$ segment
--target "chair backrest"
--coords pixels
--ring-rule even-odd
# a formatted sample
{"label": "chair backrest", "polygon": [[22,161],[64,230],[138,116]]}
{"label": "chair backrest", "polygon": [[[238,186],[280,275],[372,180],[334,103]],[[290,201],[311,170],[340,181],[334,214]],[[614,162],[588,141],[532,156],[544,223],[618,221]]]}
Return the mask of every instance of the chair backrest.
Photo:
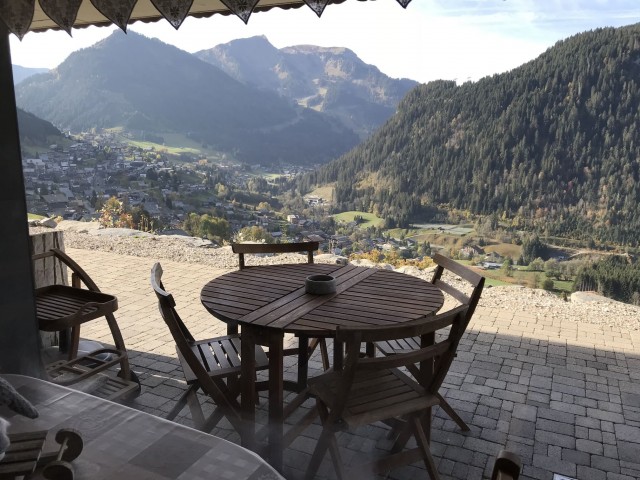
{"label": "chair backrest", "polygon": [[307,261],[310,265],[314,263],[313,256],[313,252],[318,250],[319,246],[319,242],[312,242],[283,243],[279,244],[264,244],[238,243],[232,244],[232,251],[239,255],[239,269],[245,269],[245,263],[244,254],[250,254],[284,253],[292,253],[307,252]]}
{"label": "chair backrest", "polygon": [[[355,327],[338,327],[336,333],[336,340],[346,343],[347,354],[344,371],[344,375],[353,375],[356,369],[369,370],[379,370],[402,367],[408,367],[425,362],[433,361],[433,373],[428,381],[422,378],[417,379],[429,393],[436,394],[446,376],[465,328],[469,309],[469,305],[462,305],[441,314],[427,316],[415,321],[401,325],[384,326],[362,329]],[[362,343],[381,342],[403,339],[411,337],[422,337],[420,349],[410,350],[390,356],[376,357],[363,357],[360,353]],[[434,339],[435,335],[429,335],[450,327],[448,334],[442,335],[440,340]],[[427,337],[431,338],[434,343],[430,343]]]}
{"label": "chair backrest", "polygon": [[185,341],[187,344],[194,341],[193,337],[186,326],[183,322],[175,309],[176,303],[172,295],[165,290],[161,278],[162,278],[163,270],[160,263],[156,262],[152,268],[151,273],[151,284],[158,299],[159,303],[159,308],[163,319],[169,328],[177,344],[178,339],[174,333],[174,329],[176,329],[177,336]]}
{"label": "chair backrest", "polygon": [[[70,269],[72,273],[72,287],[81,288],[81,281],[90,290],[96,292],[100,292],[100,290],[93,280],[89,276],[76,262],[63,251],[57,248],[51,248],[45,252],[37,253],[32,255],[32,261],[35,262],[51,258],[55,259]],[[65,280],[62,284],[66,284]]]}
{"label": "chair backrest", "polygon": [[222,408],[225,415],[238,431],[242,431],[242,423],[239,404],[221,389],[220,385],[214,382],[199,359],[191,348],[191,343],[195,341],[175,310],[176,303],[173,296],[165,290],[161,280],[163,272],[161,265],[157,261],[152,268],[150,281],[159,303],[159,309],[162,317],[169,329],[176,344],[177,349],[185,360],[196,377],[200,386],[204,392],[211,396],[219,408]]}
{"label": "chair backrest", "polygon": [[[479,301],[485,282],[485,278],[481,275],[466,267],[450,259],[439,254],[434,254],[433,259],[437,265],[432,278],[431,282],[441,290],[456,299],[460,304],[469,306],[467,317],[467,323],[469,322]],[[457,275],[467,282],[472,286],[472,293],[468,295],[442,280],[442,276],[445,270],[449,271]]]}

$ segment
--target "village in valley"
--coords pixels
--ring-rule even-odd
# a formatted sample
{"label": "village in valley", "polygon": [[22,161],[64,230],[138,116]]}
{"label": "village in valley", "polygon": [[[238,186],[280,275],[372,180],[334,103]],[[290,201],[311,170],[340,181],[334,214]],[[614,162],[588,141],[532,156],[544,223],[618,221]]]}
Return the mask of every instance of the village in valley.
{"label": "village in valley", "polygon": [[[265,201],[252,204],[251,195],[245,194],[256,184],[266,184],[264,177],[291,178],[310,169],[298,166],[275,167],[261,166],[259,175],[252,172],[256,167],[251,168],[236,162],[227,162],[223,159],[215,164],[192,154],[181,154],[179,161],[172,155],[152,147],[141,147],[121,142],[117,135],[106,132],[99,134],[86,133],[75,136],[68,146],[50,145],[46,151],[23,155],[23,164],[28,212],[50,218],[84,221],[99,221],[104,205],[113,197],[129,210],[138,209],[144,211],[151,220],[145,229],[167,234],[188,234],[182,229],[190,214],[210,214],[227,219],[232,237],[245,228],[258,227],[272,237],[268,241],[292,241],[297,239],[320,242],[324,250],[339,250],[352,245],[348,235],[337,235],[333,228],[333,222],[327,222],[327,200],[317,196],[306,196],[298,211],[286,208],[278,212]],[[393,239],[380,239],[379,243],[393,242]],[[366,247],[374,247],[375,243],[366,242]]]}
{"label": "village in valley", "polygon": [[503,230],[499,242],[490,240],[495,234],[496,225],[487,231],[490,218],[466,224],[434,223],[415,225],[410,229],[384,228],[384,220],[362,212],[335,212],[328,193],[307,195],[285,194],[287,182],[311,168],[298,166],[250,166],[224,157],[214,160],[192,153],[170,153],[165,149],[122,141],[122,136],[107,131],[99,133],[85,133],[67,139],[67,145],[51,145],[42,151],[25,152],[22,160],[29,214],[53,219],[100,222],[102,226],[131,228],[163,235],[185,235],[199,238],[202,245],[215,248],[232,241],[290,242],[299,241],[318,241],[320,251],[346,257],[355,256],[396,265],[411,264],[425,268],[432,253],[439,252],[470,264],[494,277],[497,285],[508,282],[569,292],[577,267],[575,261],[570,261],[563,250],[546,252],[545,261],[532,257],[524,262],[521,235]]}
{"label": "village in valley", "polygon": [[[182,154],[178,162],[174,156],[150,147],[141,147],[121,142],[113,133],[79,134],[69,146],[52,145],[44,152],[23,156],[23,168],[29,213],[42,216],[84,221],[99,220],[104,203],[113,196],[129,208],[143,208],[154,221],[157,231],[178,231],[189,213],[202,214],[213,210],[229,220],[234,231],[249,226],[260,226],[273,231],[275,213],[266,207],[258,209],[244,203],[226,199],[230,190],[245,190],[250,179],[256,176],[247,172],[247,168],[241,164],[223,161],[214,165],[196,155]],[[291,176],[299,173],[300,167],[291,166],[285,169],[268,169],[264,171],[282,176]],[[321,199],[312,199],[315,205]],[[309,226],[307,221],[300,226]]]}

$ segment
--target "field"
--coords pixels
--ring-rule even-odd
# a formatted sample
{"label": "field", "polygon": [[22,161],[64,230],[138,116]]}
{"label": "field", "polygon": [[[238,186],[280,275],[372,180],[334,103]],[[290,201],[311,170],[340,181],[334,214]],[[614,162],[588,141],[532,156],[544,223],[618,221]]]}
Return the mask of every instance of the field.
{"label": "field", "polygon": [[489,253],[495,252],[504,257],[509,257],[513,259],[518,259],[521,255],[522,250],[521,246],[509,243],[493,243],[484,247],[484,252]]}
{"label": "field", "polygon": [[319,187],[314,190],[305,196],[314,196],[322,198],[326,202],[331,202],[333,195],[333,186],[327,185],[328,186]]}
{"label": "field", "polygon": [[[512,276],[509,276],[501,270],[484,270],[477,267],[471,267],[473,270],[486,277],[486,286],[523,285],[530,288],[541,288],[541,283],[547,278],[544,272],[515,268],[512,272]],[[559,294],[563,292],[568,293],[572,293],[573,281],[562,281],[554,280],[554,292]],[[470,265],[470,261],[459,261],[460,264]]]}
{"label": "field", "polygon": [[42,143],[34,143],[30,141],[21,141],[21,149],[26,157],[34,157],[40,153],[44,153],[48,151],[51,144],[61,145],[65,148],[74,143],[73,141],[63,137],[55,136],[49,136],[46,142]]}
{"label": "field", "polygon": [[347,211],[339,214],[333,215],[334,220],[339,223],[342,222],[348,223],[354,221],[355,216],[362,216],[363,222],[359,224],[359,227],[365,229],[373,226],[380,227],[384,225],[384,220],[370,213],[355,211]]}
{"label": "field", "polygon": [[419,243],[428,242],[433,247],[441,247],[441,248],[458,250],[464,246],[466,240],[463,236],[438,233],[421,233],[423,232],[410,236],[405,236]]}
{"label": "field", "polygon": [[158,135],[164,137],[164,144],[155,143],[155,142],[133,139],[121,134],[122,129],[118,127],[107,130],[119,135],[120,140],[131,145],[143,148],[152,148],[157,151],[165,151],[169,154],[178,155],[185,153],[210,157],[221,159],[221,154],[217,151],[203,147],[202,143],[189,138],[185,135],[176,133],[163,133]]}
{"label": "field", "polygon": [[[394,229],[387,232],[393,237],[398,238],[403,234],[406,238],[410,238],[420,243],[427,242],[435,249],[450,250],[456,251],[463,247],[469,240],[468,233],[462,234],[458,232],[466,231],[473,232],[471,228],[466,226],[456,227],[452,225],[432,224],[413,225],[421,229]],[[514,267],[510,276],[500,269],[494,270],[485,270],[478,267],[472,266],[474,270],[486,277],[486,286],[522,285],[531,288],[541,288],[542,282],[547,279],[544,272],[531,271],[525,268]],[[504,257],[509,257],[515,260],[520,258],[522,247],[511,243],[501,243],[493,240],[489,245],[483,247],[485,253],[495,252]],[[554,292],[558,294],[572,292],[573,280],[554,280]],[[471,261],[459,260],[458,262],[465,265],[471,266]]]}
{"label": "field", "polygon": [[417,224],[412,226],[417,229],[426,233],[446,233],[446,234],[462,236],[467,235],[474,231],[473,226],[463,225],[437,224]]}
{"label": "field", "polygon": [[125,143],[145,149],[146,148],[152,148],[157,152],[164,151],[169,154],[178,155],[182,153],[198,154],[202,154],[202,150],[199,148],[185,147],[187,146],[178,147],[163,145],[152,142],[127,139]]}
{"label": "field", "polygon": [[34,214],[28,213],[27,216],[28,216],[28,220],[40,220],[45,218],[47,218],[41,215]]}

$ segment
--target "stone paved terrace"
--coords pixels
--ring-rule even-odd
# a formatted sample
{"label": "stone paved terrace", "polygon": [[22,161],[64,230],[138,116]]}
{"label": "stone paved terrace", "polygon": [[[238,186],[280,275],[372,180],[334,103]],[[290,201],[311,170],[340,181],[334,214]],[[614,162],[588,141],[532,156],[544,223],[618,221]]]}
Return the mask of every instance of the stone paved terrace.
{"label": "stone paved terrace", "polygon": [[[436,409],[432,434],[432,448],[441,478],[471,480],[489,477],[494,457],[502,447],[518,453],[524,463],[522,479],[552,480],[555,473],[582,480],[635,480],[640,478],[640,331],[629,331],[550,318],[536,319],[536,312],[481,306],[476,311],[445,384],[443,394],[471,427],[468,433],[460,432],[454,423]],[[68,249],[68,253],[86,269],[102,290],[117,295],[119,302],[117,316],[133,365],[143,384],[141,395],[133,401],[133,407],[162,416],[169,411],[185,386],[171,337],[160,317],[149,284],[149,274],[153,259],[122,256],[104,252]],[[206,281],[225,272],[198,265],[163,261],[165,287],[176,297],[179,312],[197,339],[225,333],[225,325],[212,318],[199,303],[199,291]],[[345,458],[353,460],[389,446],[384,427],[374,425],[351,434],[343,433],[339,438]],[[292,480],[301,479],[320,428],[316,421],[285,453],[285,476]],[[111,338],[105,322],[95,321],[83,327],[82,336],[109,343]],[[396,479],[428,478],[423,465],[415,464],[394,470],[385,478]],[[239,438],[224,420],[212,433],[238,442]],[[315,478],[324,479],[335,478],[328,455]],[[182,423],[191,424],[186,408],[178,419]],[[314,357],[311,363],[312,372],[320,369],[319,359]],[[285,363],[286,374],[293,376],[295,365]],[[302,408],[311,408],[314,403],[310,399]]]}

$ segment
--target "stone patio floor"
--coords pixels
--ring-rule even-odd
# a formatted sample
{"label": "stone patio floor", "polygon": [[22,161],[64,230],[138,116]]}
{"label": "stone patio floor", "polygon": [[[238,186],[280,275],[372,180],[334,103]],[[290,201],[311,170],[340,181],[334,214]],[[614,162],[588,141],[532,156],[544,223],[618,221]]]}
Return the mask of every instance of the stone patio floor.
{"label": "stone patio floor", "polygon": [[[552,480],[555,474],[582,480],[640,480],[640,331],[630,331],[551,318],[537,318],[536,312],[502,309],[497,305],[493,308],[479,307],[461,343],[457,357],[446,380],[442,393],[471,427],[471,432],[461,432],[453,422],[436,408],[432,432],[432,450],[442,479],[489,479],[495,456],[503,447],[517,453],[523,461],[522,479]],[[68,252],[91,276],[102,290],[118,296],[119,310],[115,313],[130,355],[133,369],[141,379],[142,391],[130,406],[163,417],[173,406],[185,387],[172,339],[159,314],[148,280],[153,259],[68,248]],[[225,334],[226,327],[207,313],[200,303],[199,292],[208,280],[225,272],[200,265],[163,261],[165,287],[175,296],[179,312],[196,339]],[[342,453],[349,462],[374,455],[389,447],[386,427],[374,425],[339,437]],[[285,478],[292,480],[302,478],[320,429],[317,421],[285,451]],[[423,464],[417,464],[392,470],[384,479],[409,479],[428,478]],[[95,321],[83,326],[82,336],[109,344],[111,337],[105,322]],[[239,437],[224,421],[212,433],[239,443]],[[330,479],[335,477],[328,454],[317,474],[316,479]],[[285,376],[294,378],[295,365],[289,357],[285,361]],[[176,420],[187,425],[192,424],[186,408]],[[311,375],[321,370],[318,356],[311,359]],[[258,420],[266,418],[266,401],[262,401]],[[315,404],[310,400],[303,405],[301,414]],[[207,400],[206,410],[214,406]]]}

